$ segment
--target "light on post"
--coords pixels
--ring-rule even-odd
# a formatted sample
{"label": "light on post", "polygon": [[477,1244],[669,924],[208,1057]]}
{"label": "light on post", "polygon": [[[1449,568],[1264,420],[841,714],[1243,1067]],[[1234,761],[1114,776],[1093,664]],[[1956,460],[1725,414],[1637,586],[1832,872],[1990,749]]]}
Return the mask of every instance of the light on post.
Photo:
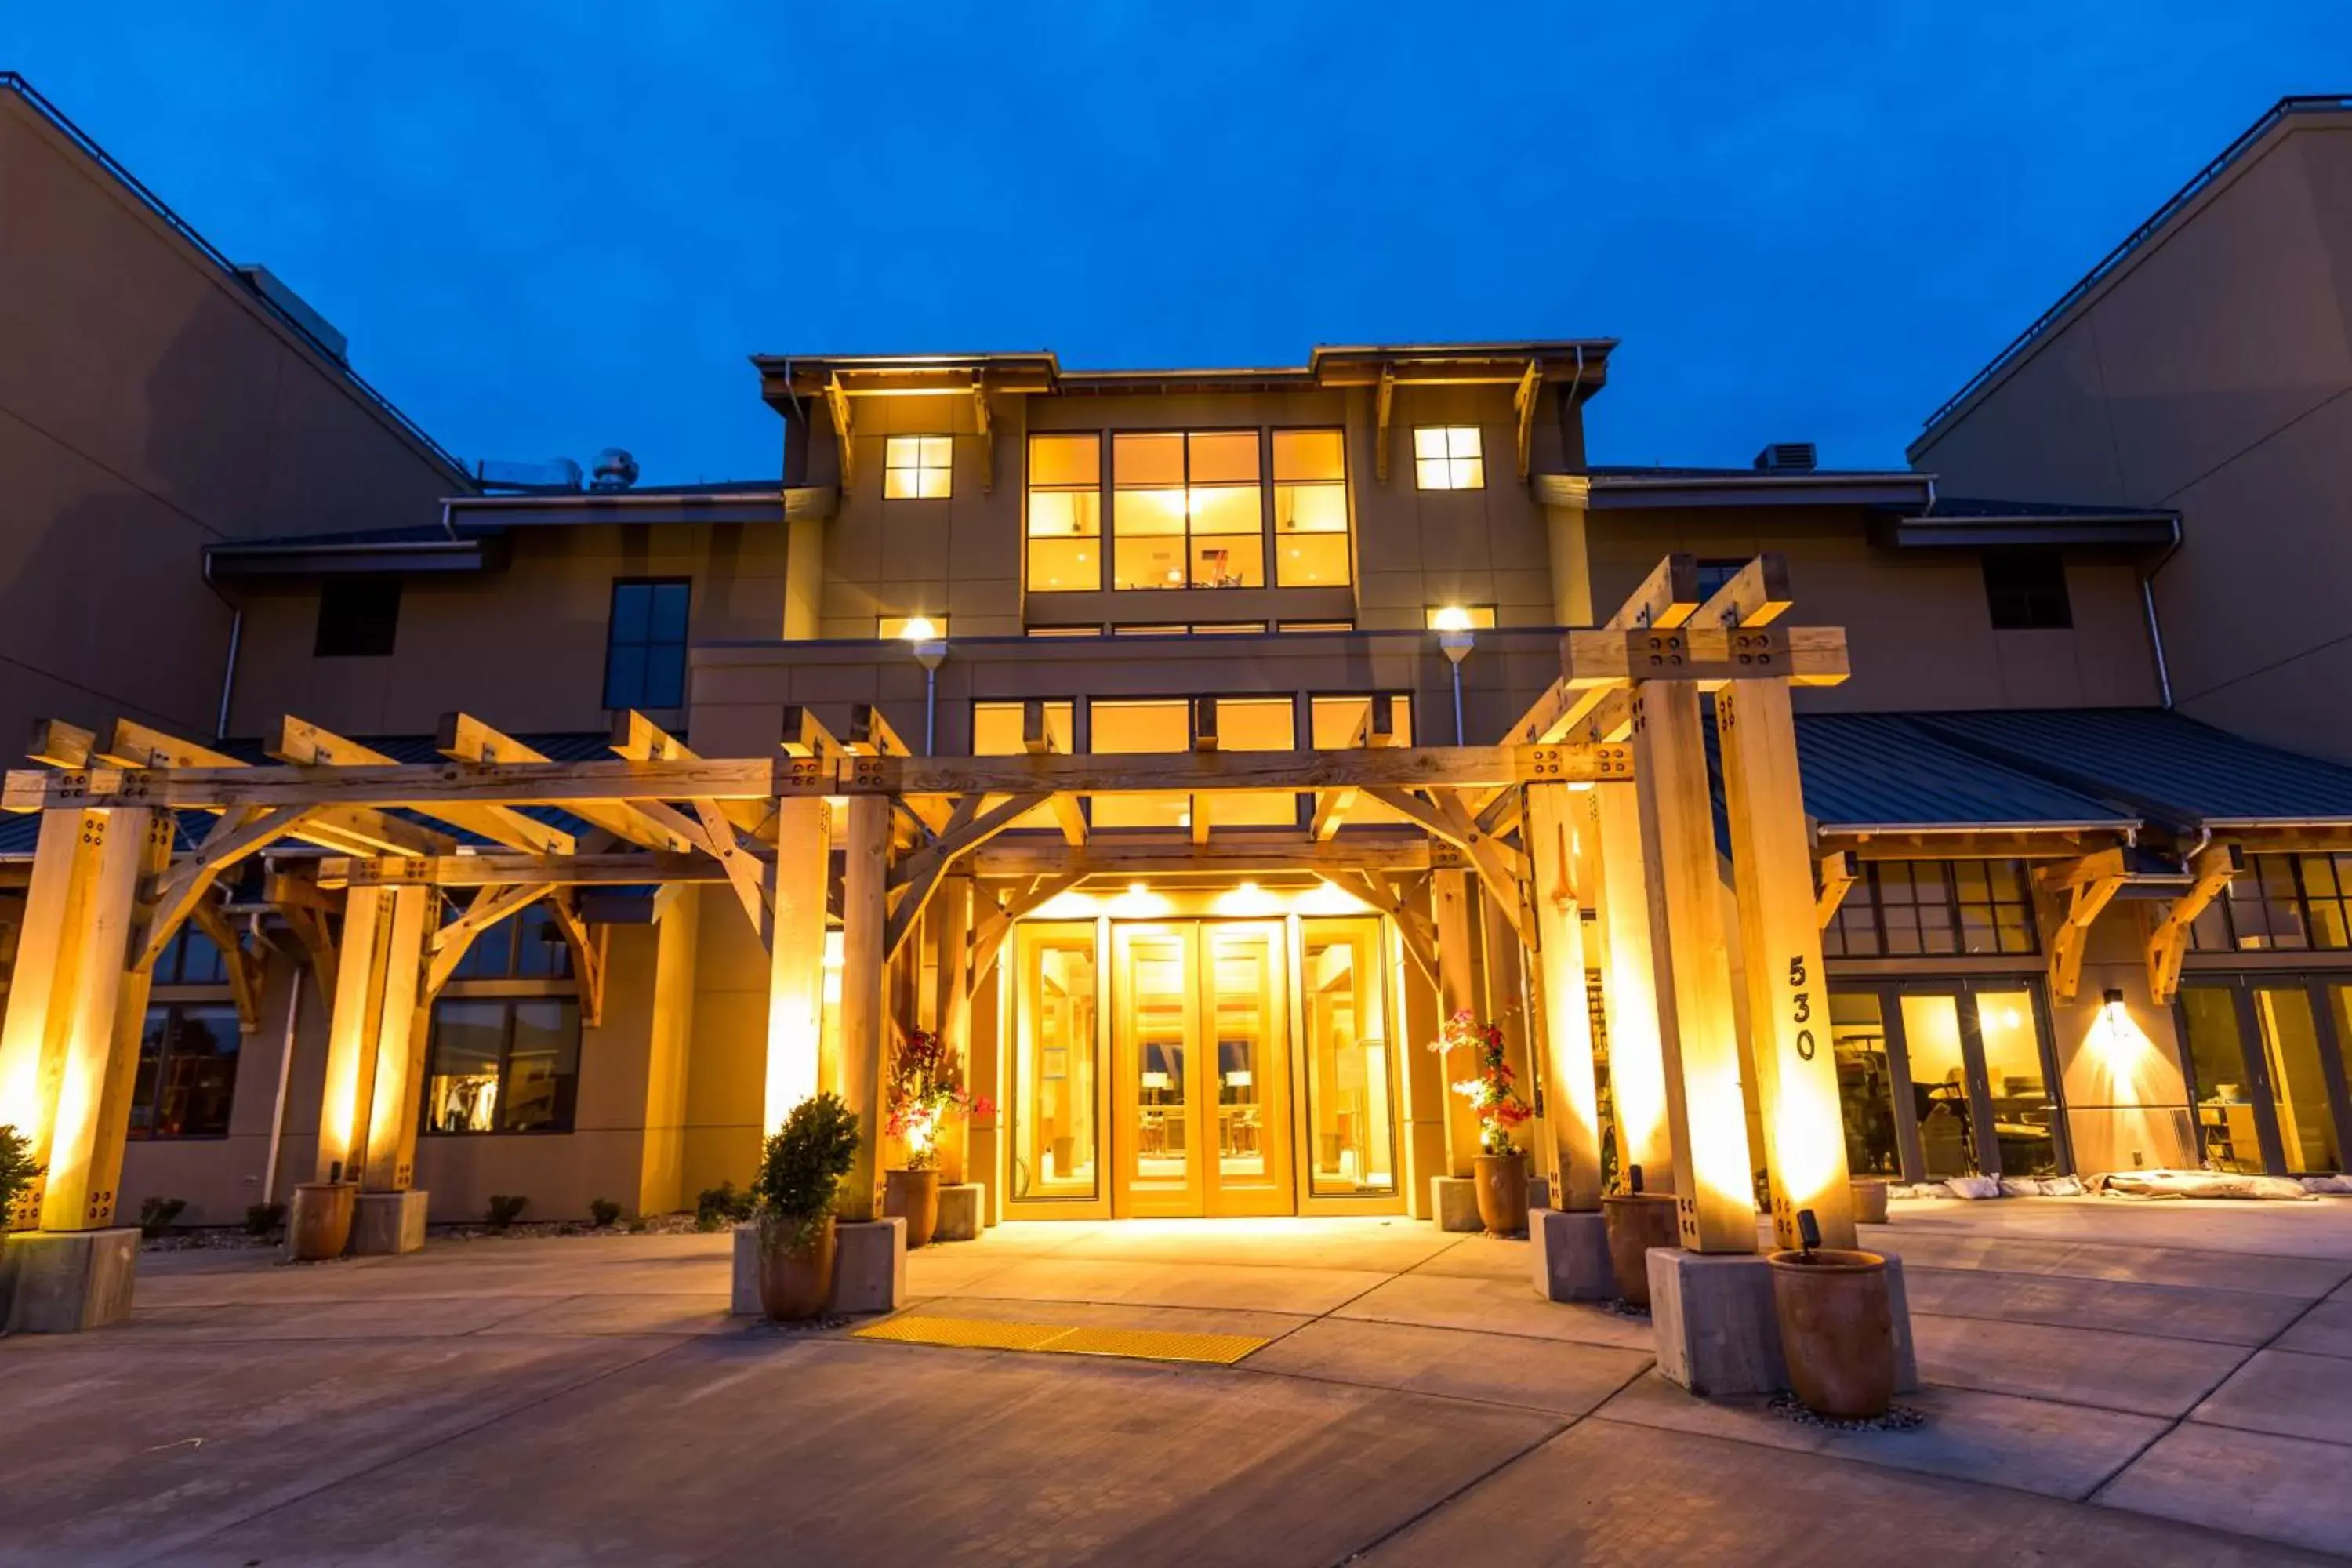
{"label": "light on post", "polygon": [[1466,744],[1464,717],[1460,666],[1475,644],[1468,611],[1461,605],[1449,605],[1434,611],[1430,622],[1438,634],[1438,645],[1450,663],[1456,745]]}
{"label": "light on post", "polygon": [[936,691],[936,671],[946,657],[948,643],[932,621],[923,616],[915,616],[904,624],[900,635],[908,643],[913,655],[926,670],[926,703],[924,749],[926,754],[931,754],[935,748]]}

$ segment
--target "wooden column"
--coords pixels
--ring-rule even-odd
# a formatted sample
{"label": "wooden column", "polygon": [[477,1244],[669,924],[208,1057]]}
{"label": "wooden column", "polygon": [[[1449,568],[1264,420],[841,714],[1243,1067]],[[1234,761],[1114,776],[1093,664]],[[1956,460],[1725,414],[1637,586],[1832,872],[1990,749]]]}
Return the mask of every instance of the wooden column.
{"label": "wooden column", "polygon": [[1599,845],[1593,859],[1599,873],[1595,891],[1606,942],[1603,999],[1612,1095],[1621,1175],[1639,1164],[1648,1191],[1675,1191],[1675,1170],[1668,1112],[1656,972],[1652,963],[1650,918],[1640,810],[1634,784],[1597,785],[1591,795]]}
{"label": "wooden column", "polygon": [[428,1043],[430,1002],[422,994],[424,944],[440,903],[436,889],[428,886],[409,885],[390,889],[391,914],[384,948],[383,989],[374,1032],[374,1065],[366,1101],[369,1107],[364,1145],[353,1154],[363,1190],[381,1193],[404,1192],[412,1185],[425,1051]]}
{"label": "wooden column", "polygon": [[[1405,1160],[1407,1212],[1414,1219],[1431,1218],[1431,1178],[1451,1173],[1447,1121],[1450,1100],[1444,1063],[1426,1046],[1438,1038],[1444,1016],[1443,998],[1417,963],[1406,961],[1391,964],[1401,982],[1403,1027],[1402,1058],[1405,1116]],[[1408,911],[1433,924],[1432,900],[1426,879],[1417,880],[1403,900]]]}
{"label": "wooden column", "polygon": [[1545,1048],[1545,1121],[1559,1181],[1553,1203],[1563,1210],[1595,1210],[1601,1195],[1598,1096],[1588,999],[1581,911],[1573,868],[1576,858],[1577,798],[1565,784],[1528,785],[1522,832],[1532,879],[1534,928],[1538,938],[1531,988]]}
{"label": "wooden column", "polygon": [[40,1213],[41,1229],[51,1231],[98,1229],[112,1225],[152,971],[132,966],[139,937],[139,902],[169,866],[173,828],[170,816],[142,808],[115,808],[89,814],[100,838],[75,934],[79,952],[61,1057]]}
{"label": "wooden column", "polygon": [[[1484,896],[1478,902],[1480,975],[1483,995],[1481,1017],[1497,1024],[1505,1031],[1506,1058],[1526,1100],[1534,1104],[1537,1078],[1532,1060],[1535,1035],[1531,1028],[1524,979],[1523,947],[1514,925],[1499,905],[1502,900],[1518,900],[1521,891],[1513,884],[1498,888],[1480,879]],[[1540,1153],[1530,1152],[1534,1169],[1544,1169]]]}
{"label": "wooden column", "polygon": [[[1480,1005],[1468,871],[1460,866],[1443,867],[1432,872],[1432,894],[1438,941],[1440,1026],[1457,1013],[1479,1014]],[[1466,1052],[1448,1051],[1438,1057],[1444,1101],[1448,1173],[1459,1177],[1470,1177],[1480,1141],[1475,1114],[1465,1098],[1452,1093],[1451,1084],[1471,1075],[1476,1066]]]}
{"label": "wooden column", "polygon": [[354,885],[347,893],[340,946],[321,1103],[314,1181],[359,1180],[373,1094],[391,926],[395,906],[392,889]]}
{"label": "wooden column", "polygon": [[1753,1186],[1727,945],[1724,927],[1698,689],[1689,680],[1653,680],[1634,687],[1633,738],[1651,920],[1652,958],[1658,983],[1668,1118],[1673,1142],[1682,1246],[1690,1250],[1718,1254],[1756,1250]]}
{"label": "wooden column", "polygon": [[1823,969],[1789,686],[1785,679],[1733,681],[1717,695],[1717,717],[1738,901],[1752,1043],[1770,1175],[1774,1238],[1783,1248],[1800,1246],[1797,1212],[1812,1210],[1824,1245],[1840,1249],[1856,1246],[1839,1086],[1829,1026],[1829,1001]]}
{"label": "wooden column", "polygon": [[841,1094],[857,1121],[860,1139],[856,1165],[842,1188],[836,1211],[844,1221],[865,1222],[879,1216],[884,1112],[882,1095],[887,1030],[886,995],[887,875],[891,805],[888,795],[864,793],[848,798],[842,904],[844,950],[838,1031]]}
{"label": "wooden column", "polygon": [[[971,905],[971,878],[963,872],[945,876],[928,912],[934,961],[935,1027],[950,1058],[964,1074],[967,1089],[971,1090],[971,1013],[969,942]],[[941,1183],[951,1184],[968,1181],[969,1121],[960,1119],[944,1127],[940,1137]]]}
{"label": "wooden column", "polygon": [[832,812],[823,796],[788,796],[778,799],[762,1127],[763,1136],[777,1131],[793,1108],[819,1091],[824,992],[824,963]]}
{"label": "wooden column", "polygon": [[[103,815],[75,806],[44,810],[0,1040],[0,1125],[12,1125],[29,1142],[32,1163],[44,1168],[48,1163],[58,1087],[82,955],[81,914],[106,832]],[[45,1178],[36,1177],[4,1219],[7,1229],[31,1229],[39,1224]]]}

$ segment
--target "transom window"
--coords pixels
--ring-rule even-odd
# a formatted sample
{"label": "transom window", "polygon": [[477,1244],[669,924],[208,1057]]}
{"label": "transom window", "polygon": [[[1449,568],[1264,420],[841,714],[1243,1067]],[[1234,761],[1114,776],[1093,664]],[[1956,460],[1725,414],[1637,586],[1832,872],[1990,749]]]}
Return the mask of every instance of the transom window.
{"label": "transom window", "polygon": [[884,481],[885,499],[944,499],[951,495],[952,440],[948,436],[895,436],[886,438]]}
{"label": "transom window", "polygon": [[1837,915],[1822,932],[1824,956],[1863,957],[1969,954],[2032,954],[2038,946],[2025,868],[2021,860],[1942,860],[1862,862],[1861,875],[1843,899]]}
{"label": "transom window", "polygon": [[1101,521],[1101,439],[1095,434],[1032,436],[1029,444],[1029,486],[1027,502],[1027,586],[1031,593],[1099,590],[1102,584]]}
{"label": "transom window", "polygon": [[1342,432],[1336,430],[1276,430],[1272,436],[1276,583],[1281,586],[1343,586],[1350,581],[1348,506]]}
{"label": "transom window", "polygon": [[686,579],[616,581],[614,585],[604,686],[604,706],[614,710],[634,709],[654,710],[681,708],[685,702],[686,658],[690,581]]}
{"label": "transom window", "polygon": [[1119,433],[1113,436],[1113,584],[1118,589],[1262,587],[1265,584],[1259,437],[1256,431],[1189,433]]}
{"label": "transom window", "polygon": [[1480,429],[1475,426],[1418,426],[1413,431],[1417,488],[1423,489],[1476,489],[1484,487],[1484,468]]}
{"label": "transom window", "polygon": [[572,1130],[578,1083],[580,1022],[577,1002],[568,998],[443,998],[434,1005],[429,1066],[423,1111],[423,1130],[430,1133],[567,1132]]}
{"label": "transom window", "polygon": [[2205,952],[2346,950],[2352,945],[2352,854],[2275,855],[2252,855],[2221,898],[2210,903],[2191,929],[2192,947]]}

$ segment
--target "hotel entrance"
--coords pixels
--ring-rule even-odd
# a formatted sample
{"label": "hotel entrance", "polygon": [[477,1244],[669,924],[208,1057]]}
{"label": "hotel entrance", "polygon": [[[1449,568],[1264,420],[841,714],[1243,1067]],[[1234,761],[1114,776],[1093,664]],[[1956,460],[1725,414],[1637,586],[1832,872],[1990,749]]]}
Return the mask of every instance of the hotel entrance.
{"label": "hotel entrance", "polygon": [[1213,1217],[1403,1211],[1397,1159],[1401,1065],[1389,1037],[1391,984],[1385,926],[1377,917],[1290,915],[1266,918],[1030,920],[1017,927],[1005,1067],[1009,1207],[1027,1217]]}

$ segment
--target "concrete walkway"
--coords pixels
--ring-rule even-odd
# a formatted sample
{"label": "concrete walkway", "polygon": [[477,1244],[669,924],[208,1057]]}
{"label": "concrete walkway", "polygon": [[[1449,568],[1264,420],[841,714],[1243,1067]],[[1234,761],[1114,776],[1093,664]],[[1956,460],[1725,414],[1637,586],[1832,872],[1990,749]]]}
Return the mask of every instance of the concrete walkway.
{"label": "concrete walkway", "polygon": [[1833,1436],[1751,1406],[1701,1404],[1656,1378],[1645,1324],[1534,1296],[1523,1243],[1450,1237],[1405,1220],[1020,1225],[910,1258],[910,1285],[927,1313],[1256,1334],[1272,1342],[1230,1369],[908,1346],[753,1327],[726,1317],[727,1237],[654,1237],[437,1242],[420,1256],[300,1268],[233,1251],[148,1255],[132,1325],[83,1338],[0,1340],[0,1563],[583,1562],[1403,1563],[2064,1561],[2206,1564],[2301,1560],[2296,1548],[2352,1552],[2352,1199],[2294,1205],[2032,1200],[1906,1205],[1873,1240],[1906,1256],[1929,1420],[1912,1433]]}

